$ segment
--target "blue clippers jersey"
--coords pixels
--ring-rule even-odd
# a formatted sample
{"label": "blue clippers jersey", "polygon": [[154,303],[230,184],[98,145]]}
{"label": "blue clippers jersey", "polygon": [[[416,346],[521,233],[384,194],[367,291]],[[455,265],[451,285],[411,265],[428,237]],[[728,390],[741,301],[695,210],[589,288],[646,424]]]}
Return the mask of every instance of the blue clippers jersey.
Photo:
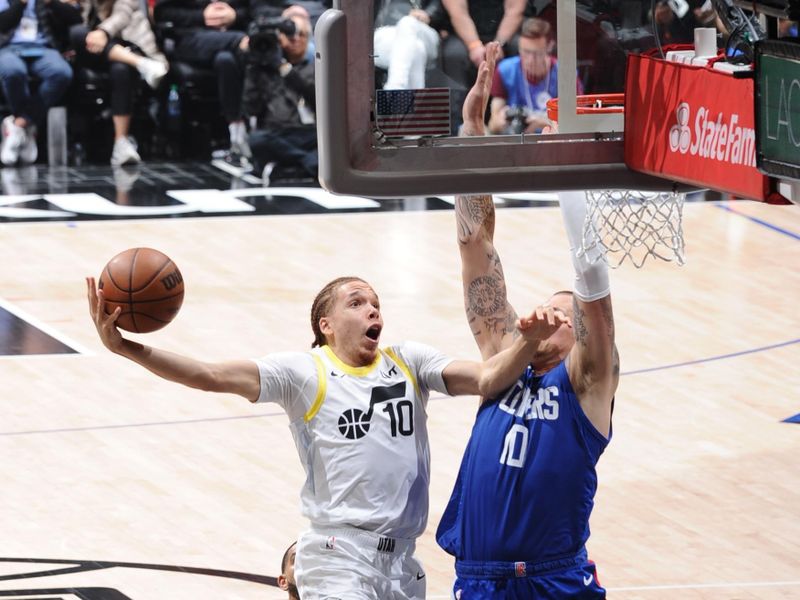
{"label": "blue clippers jersey", "polygon": [[484,403],[479,410],[452,495],[437,531],[437,541],[441,547],[461,560],[478,561],[539,561],[578,552],[589,537],[589,519],[597,486],[596,463],[608,442],[583,413],[568,378],[565,361],[542,376],[535,376],[530,366],[515,385],[497,399]]}

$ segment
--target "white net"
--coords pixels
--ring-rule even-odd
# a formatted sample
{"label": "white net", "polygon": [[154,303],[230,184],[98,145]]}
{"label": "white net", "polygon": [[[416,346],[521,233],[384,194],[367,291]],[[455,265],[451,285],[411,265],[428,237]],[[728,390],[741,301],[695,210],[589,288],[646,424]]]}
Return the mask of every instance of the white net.
{"label": "white net", "polygon": [[593,262],[602,259],[612,268],[619,267],[627,258],[639,269],[650,256],[666,261],[675,261],[680,265],[684,265],[684,243],[682,225],[682,211],[685,195],[677,192],[655,192],[612,190],[592,190],[586,192],[587,215],[583,231],[583,246],[581,253],[586,254]]}

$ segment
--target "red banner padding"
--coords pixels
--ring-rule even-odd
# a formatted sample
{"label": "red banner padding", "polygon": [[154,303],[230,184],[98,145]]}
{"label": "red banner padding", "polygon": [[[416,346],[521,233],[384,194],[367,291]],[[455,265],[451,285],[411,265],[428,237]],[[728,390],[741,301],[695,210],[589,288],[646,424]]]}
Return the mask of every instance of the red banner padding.
{"label": "red banner padding", "polygon": [[754,104],[754,81],[749,78],[735,78],[730,74],[707,67],[682,64],[646,55],[632,55],[628,56],[625,97],[625,162],[631,169],[702,187],[707,187],[750,199],[766,201],[770,194],[770,179],[757,170]]}

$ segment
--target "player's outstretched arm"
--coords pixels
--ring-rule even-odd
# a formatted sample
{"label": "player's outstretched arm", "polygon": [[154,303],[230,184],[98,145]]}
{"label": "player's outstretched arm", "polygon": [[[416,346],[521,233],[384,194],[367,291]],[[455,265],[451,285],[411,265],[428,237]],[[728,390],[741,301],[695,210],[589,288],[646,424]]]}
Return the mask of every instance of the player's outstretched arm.
{"label": "player's outstretched arm", "polygon": [[[462,279],[466,316],[472,332],[483,358],[487,359],[512,343],[515,333],[516,312],[508,302],[504,275],[501,262],[493,243],[495,216],[493,200],[490,195],[456,196],[455,209],[457,236],[462,265]],[[499,49],[498,43],[489,43],[487,47],[487,60],[480,65],[477,78],[465,101],[462,111],[464,121],[462,136],[485,135],[484,116],[490,93],[492,76]]]}
{"label": "player's outstretched arm", "polygon": [[141,365],[162,378],[194,388],[206,391],[238,394],[253,402],[257,400],[260,390],[260,379],[258,368],[254,362],[246,360],[215,363],[208,363],[134,342],[123,337],[115,324],[121,310],[118,306],[110,315],[106,314],[102,290],[97,290],[94,277],[88,277],[86,281],[90,314],[103,344],[111,351],[127,358]]}
{"label": "player's outstretched arm", "polygon": [[462,108],[462,116],[463,124],[460,135],[467,136],[480,136],[485,135],[485,123],[484,119],[490,95],[493,75],[495,71],[496,63],[500,55],[500,45],[496,42],[491,42],[486,45],[485,59],[479,65],[475,83],[468,93]]}
{"label": "player's outstretched arm", "polygon": [[443,370],[443,377],[449,393],[453,395],[469,394],[482,396],[482,402],[495,397],[513,384],[536,357],[542,343],[564,324],[570,325],[569,318],[559,311],[550,308],[539,307],[530,317],[526,317],[524,334],[516,338],[509,347],[482,362],[462,361],[453,361]]}
{"label": "player's outstretched arm", "polygon": [[586,415],[599,431],[607,436],[610,430],[611,416],[611,403],[617,387],[619,378],[619,358],[615,344],[615,330],[607,265],[600,257],[583,254],[579,257],[583,224],[586,217],[585,195],[581,192],[559,192],[559,201],[576,275],[573,298],[573,328],[576,342],[569,354],[568,370],[571,382]]}

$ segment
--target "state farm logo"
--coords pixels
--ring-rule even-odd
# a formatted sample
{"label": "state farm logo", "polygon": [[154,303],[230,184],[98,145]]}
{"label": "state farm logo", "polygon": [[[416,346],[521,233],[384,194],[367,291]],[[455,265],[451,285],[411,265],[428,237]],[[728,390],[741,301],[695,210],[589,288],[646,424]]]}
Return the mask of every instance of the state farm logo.
{"label": "state farm logo", "polygon": [[688,124],[690,113],[690,109],[688,103],[682,102],[676,109],[677,124],[673,125],[670,129],[669,138],[671,152],[675,152],[679,150],[681,154],[685,154],[689,149],[691,142],[691,133]]}
{"label": "state farm logo", "polygon": [[736,165],[756,167],[755,132],[753,128],[740,126],[740,116],[735,112],[728,117],[719,111],[715,119],[708,108],[700,107],[695,116],[693,126],[690,126],[691,116],[691,106],[686,102],[682,102],[675,109],[676,122],[669,129],[669,146],[672,153],[686,154]]}

